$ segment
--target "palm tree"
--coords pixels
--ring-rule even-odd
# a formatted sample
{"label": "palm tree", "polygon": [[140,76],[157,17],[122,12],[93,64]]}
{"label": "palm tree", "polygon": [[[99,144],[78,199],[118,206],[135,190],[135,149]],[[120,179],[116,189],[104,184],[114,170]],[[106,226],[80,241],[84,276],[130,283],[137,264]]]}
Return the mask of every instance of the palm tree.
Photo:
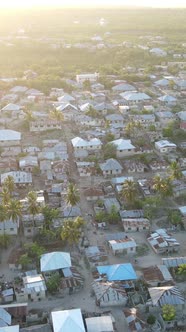
{"label": "palm tree", "polygon": [[55,109],[53,110],[51,110],[49,114],[51,119],[56,121],[59,122],[63,121],[64,119],[63,113],[59,110]]}
{"label": "palm tree", "polygon": [[179,275],[186,276],[186,264],[182,264],[178,267],[177,274]]}
{"label": "palm tree", "polygon": [[11,198],[10,193],[7,187],[3,186],[2,189],[1,193],[0,194],[1,198],[2,196],[2,202],[4,206],[6,206],[10,200]]}
{"label": "palm tree", "polygon": [[40,208],[37,202],[37,193],[33,191],[29,192],[27,196],[28,202],[28,209],[29,213],[33,216],[33,226],[37,226],[35,224],[34,216],[40,212]]}
{"label": "palm tree", "polygon": [[71,182],[68,187],[67,192],[66,202],[70,207],[71,205],[71,211],[70,209],[69,216],[71,212],[73,206],[75,206],[79,203],[80,199],[80,195],[78,190],[75,185]]}
{"label": "palm tree", "polygon": [[35,120],[35,118],[31,110],[26,110],[24,111],[25,115],[25,118],[26,122],[30,122]]}
{"label": "palm tree", "polygon": [[50,227],[52,223],[53,219],[55,219],[59,217],[59,210],[57,209],[51,208],[47,206],[45,206],[42,210],[42,212],[44,216],[44,221],[43,230],[48,231],[50,231]]}
{"label": "palm tree", "polygon": [[15,186],[14,178],[10,175],[8,175],[4,181],[3,186],[6,187],[10,195],[11,197],[14,190]]}
{"label": "palm tree", "polygon": [[81,217],[77,217],[75,220],[71,220],[71,219],[65,221],[62,227],[61,234],[61,239],[68,242],[69,244],[70,245],[77,244],[81,236],[81,228],[85,223],[85,222]]}
{"label": "palm tree", "polygon": [[7,214],[8,218],[12,219],[13,222],[16,222],[21,218],[22,214],[22,205],[20,201],[15,199],[11,199],[8,204],[7,207]]}
{"label": "palm tree", "polygon": [[0,247],[7,249],[5,248],[7,248],[11,241],[10,235],[6,234],[2,234],[4,235],[0,235]]}
{"label": "palm tree", "polygon": [[153,180],[154,184],[153,185],[153,189],[157,192],[163,197],[167,197],[172,195],[173,191],[171,179],[169,178],[162,178],[158,175],[156,176],[155,176]]}
{"label": "palm tree", "polygon": [[2,222],[4,226],[3,232],[4,234],[3,235],[5,236],[5,227],[4,222],[6,221],[7,217],[7,213],[5,205],[0,205],[0,222]]}
{"label": "palm tree", "polygon": [[183,175],[181,171],[180,165],[176,162],[178,161],[173,161],[170,165],[169,169],[170,175],[170,179],[173,180],[180,180],[183,176]]}
{"label": "palm tree", "polygon": [[130,180],[126,180],[123,185],[123,187],[121,193],[122,197],[126,200],[129,205],[132,205],[134,202],[137,195],[137,190],[136,183],[134,181]]}

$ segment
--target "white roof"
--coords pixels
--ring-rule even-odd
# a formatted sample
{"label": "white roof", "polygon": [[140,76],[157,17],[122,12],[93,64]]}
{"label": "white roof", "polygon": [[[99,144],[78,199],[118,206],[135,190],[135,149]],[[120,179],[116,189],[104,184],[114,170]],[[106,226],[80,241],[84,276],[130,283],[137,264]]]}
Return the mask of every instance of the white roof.
{"label": "white roof", "polygon": [[181,214],[185,216],[186,214],[186,206],[181,206],[178,208],[181,213]]}
{"label": "white roof", "polygon": [[66,109],[67,107],[71,107],[72,109],[77,110],[77,109],[78,108],[73,105],[69,103],[64,103],[60,105],[56,108],[56,109],[60,111],[62,111]]}
{"label": "white roof", "polygon": [[145,93],[137,92],[123,92],[125,93],[121,93],[120,96],[126,100],[129,101],[137,101],[148,100],[152,98]]}
{"label": "white roof", "polygon": [[52,321],[53,327],[54,332],[85,332],[85,329],[82,316],[81,311],[80,309],[73,309],[71,310],[66,310],[53,312],[51,313],[52,317]]}
{"label": "white roof", "polygon": [[11,316],[5,309],[1,308],[0,309],[0,321],[2,320],[2,322],[0,322],[0,327],[1,326],[11,325]]}
{"label": "white roof", "polygon": [[16,104],[10,103],[1,109],[3,110],[1,111],[19,111],[20,110],[20,106]]}
{"label": "white roof", "polygon": [[176,144],[173,143],[168,141],[169,140],[162,140],[155,142],[155,145],[160,148],[169,147],[176,147]]}
{"label": "white roof", "polygon": [[4,130],[0,130],[0,141],[14,141],[21,140],[21,133],[16,131],[7,129],[2,129]]}
{"label": "white roof", "polygon": [[117,149],[118,150],[122,150],[135,149],[135,145],[134,147],[131,143],[131,140],[125,140],[121,138],[122,139],[115,140],[111,142],[112,144],[116,145]]}
{"label": "white roof", "polygon": [[19,332],[19,325],[12,325],[14,326],[10,326],[2,327],[0,328],[0,332]]}
{"label": "white roof", "polygon": [[158,98],[160,101],[169,102],[175,102],[177,99],[174,97],[170,95],[164,95]]}
{"label": "white roof", "polygon": [[150,51],[150,53],[161,54],[162,54],[166,55],[167,53],[167,52],[159,48],[152,48]]}
{"label": "white roof", "polygon": [[71,140],[73,147],[84,147],[97,146],[102,145],[102,143],[99,139],[95,138],[94,138],[89,141],[87,141],[79,137],[76,137]]}
{"label": "white roof", "polygon": [[52,253],[43,254],[40,259],[40,264],[41,272],[51,271],[65,268],[70,267],[71,267],[71,258],[69,253],[63,252],[50,252]]}
{"label": "white roof", "polygon": [[167,79],[161,79],[159,80],[154,83],[155,85],[166,86],[169,84],[169,80]]}
{"label": "white roof", "polygon": [[67,102],[76,100],[75,99],[75,98],[68,94],[66,94],[58,98],[58,101],[63,102]]}
{"label": "white roof", "polygon": [[106,332],[112,332],[113,330],[113,325],[111,316],[101,316],[99,317],[94,317],[86,318],[85,321],[86,319],[87,332]]}

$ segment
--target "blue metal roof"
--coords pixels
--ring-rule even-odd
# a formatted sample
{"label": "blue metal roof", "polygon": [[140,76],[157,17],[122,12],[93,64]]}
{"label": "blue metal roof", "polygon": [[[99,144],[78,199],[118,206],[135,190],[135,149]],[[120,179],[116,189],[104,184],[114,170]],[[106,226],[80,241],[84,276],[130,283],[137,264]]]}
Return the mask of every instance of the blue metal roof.
{"label": "blue metal roof", "polygon": [[136,280],[137,278],[137,276],[134,270],[132,265],[129,263],[125,263],[127,264],[119,264],[102,266],[98,266],[97,269],[100,275],[102,274],[106,274],[108,279],[108,281],[119,281],[132,280]]}

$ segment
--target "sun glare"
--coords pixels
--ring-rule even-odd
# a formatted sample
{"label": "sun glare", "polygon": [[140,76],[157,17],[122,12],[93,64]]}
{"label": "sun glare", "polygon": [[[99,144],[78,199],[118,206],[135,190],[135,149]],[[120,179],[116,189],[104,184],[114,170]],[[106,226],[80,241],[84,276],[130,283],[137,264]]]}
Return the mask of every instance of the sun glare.
{"label": "sun glare", "polygon": [[150,0],[92,0],[37,0],[0,0],[0,8],[4,8],[11,9],[19,8],[40,7],[40,6],[45,7],[59,6],[62,7],[79,7],[112,6],[118,5],[123,6],[137,6],[168,7],[185,7],[186,3],[186,0]]}

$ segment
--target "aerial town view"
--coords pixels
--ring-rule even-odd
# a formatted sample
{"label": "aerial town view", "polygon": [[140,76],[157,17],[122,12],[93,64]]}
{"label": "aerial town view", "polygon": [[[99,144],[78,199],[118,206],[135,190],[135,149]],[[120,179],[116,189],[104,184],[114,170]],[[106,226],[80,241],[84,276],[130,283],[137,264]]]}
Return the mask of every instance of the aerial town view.
{"label": "aerial town view", "polygon": [[30,1],[9,0],[0,2],[0,332],[141,332],[186,331],[186,1],[163,0],[135,1],[113,1],[68,1],[64,1],[46,0]]}

